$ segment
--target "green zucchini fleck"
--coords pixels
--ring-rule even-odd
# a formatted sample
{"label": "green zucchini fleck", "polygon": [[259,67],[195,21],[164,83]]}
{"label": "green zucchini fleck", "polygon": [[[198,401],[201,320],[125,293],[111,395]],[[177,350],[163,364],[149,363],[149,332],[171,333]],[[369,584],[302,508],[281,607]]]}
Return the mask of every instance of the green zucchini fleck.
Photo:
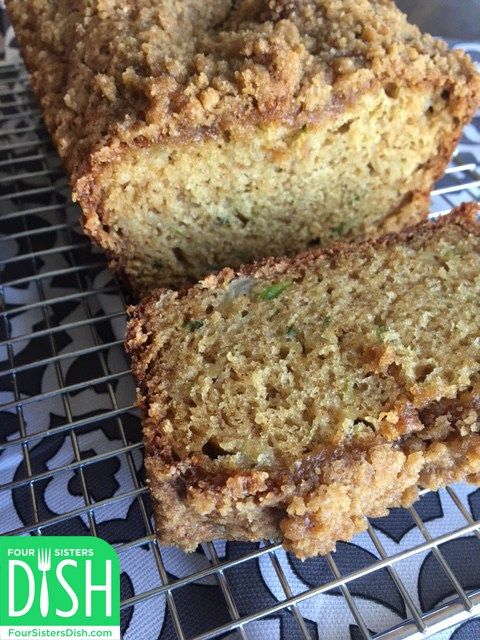
{"label": "green zucchini fleck", "polygon": [[186,320],[184,324],[184,328],[189,331],[193,332],[203,327],[205,321],[203,320]]}
{"label": "green zucchini fleck", "polygon": [[384,338],[384,334],[388,331],[388,327],[385,325],[380,325],[376,327],[376,335],[378,340],[383,340]]}
{"label": "green zucchini fleck", "polygon": [[289,326],[287,330],[285,335],[288,340],[293,340],[297,339],[297,331],[293,325],[291,326]]}
{"label": "green zucchini fleck", "polygon": [[342,236],[346,234],[348,232],[349,228],[346,222],[342,220],[342,222],[335,226],[330,229],[333,236]]}
{"label": "green zucchini fleck", "polygon": [[262,291],[258,296],[263,300],[272,300],[276,298],[288,288],[292,283],[288,281],[282,281],[284,282],[279,282],[269,286]]}

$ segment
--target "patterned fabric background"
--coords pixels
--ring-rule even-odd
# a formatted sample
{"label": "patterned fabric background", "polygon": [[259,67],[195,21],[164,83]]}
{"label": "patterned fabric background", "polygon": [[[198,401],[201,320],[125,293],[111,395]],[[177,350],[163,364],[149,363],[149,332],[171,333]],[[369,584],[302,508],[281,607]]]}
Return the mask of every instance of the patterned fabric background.
{"label": "patterned fabric background", "polygon": [[[21,199],[4,193],[0,198],[0,268],[4,296],[9,325],[0,329],[0,483],[0,513],[0,534],[27,527],[34,532],[33,501],[39,521],[52,520],[44,534],[82,535],[93,531],[114,544],[128,543],[121,555],[123,600],[157,587],[159,581],[152,544],[128,545],[145,535],[143,504],[150,517],[148,503],[137,499],[133,470],[143,474],[138,413],[132,408],[134,389],[121,344],[124,328],[123,302],[111,274],[105,270],[102,257],[91,249],[77,225],[79,210],[72,205],[61,168],[50,150],[47,167],[49,175],[30,178],[24,173],[32,168],[0,162],[0,188],[14,172],[23,174],[16,187],[27,192]],[[269,607],[285,597],[269,553],[226,571],[230,592],[241,617]],[[174,591],[174,601],[187,639],[232,619],[217,579],[211,575]],[[350,591],[371,632],[380,632],[410,616],[389,571],[382,570],[350,584]],[[340,588],[300,603],[299,608],[311,637],[326,640],[355,640],[362,637]],[[415,604],[424,612],[452,597],[453,588],[430,550],[403,561],[395,567]],[[163,593],[122,611],[122,629],[127,640],[173,640],[177,634]],[[441,550],[465,589],[480,588],[480,539],[472,535],[443,544]],[[408,512],[398,509],[389,516],[371,522],[388,556],[425,541]],[[433,537],[465,525],[465,520],[444,491],[423,495],[416,508]],[[276,554],[294,595],[333,578],[330,566],[323,557],[302,563],[282,551]],[[247,626],[248,638],[261,640],[291,640],[302,637],[292,612],[285,611]],[[380,557],[366,532],[349,543],[340,543],[334,558],[341,573],[369,566]],[[30,215],[24,231],[51,225],[51,232],[42,235],[42,257],[31,263],[6,261],[38,248],[28,234],[13,241],[8,236],[21,230],[18,219],[9,215],[26,206],[40,209],[37,215]],[[169,579],[181,578],[211,565],[203,550],[190,555],[166,548],[162,553]],[[473,158],[480,164],[480,118],[467,128],[459,150],[463,162]],[[474,619],[435,636],[436,640],[479,640],[480,619]],[[259,546],[246,543],[219,543],[215,547],[219,560],[241,557]],[[480,490],[461,484],[455,488],[474,518],[480,518]],[[7,60],[17,59],[14,35],[1,8],[1,47]],[[448,209],[454,204],[480,195],[471,191],[433,199],[433,211]],[[49,305],[47,313],[38,300],[74,295],[80,289],[99,292],[95,296]],[[87,318],[97,319],[96,332],[108,346],[100,356]],[[30,470],[21,445],[3,446],[25,435],[35,436],[28,446]],[[14,117],[1,127],[18,128],[18,140],[22,140],[21,129],[32,121]],[[480,41],[461,44],[480,62]],[[91,503],[108,502],[91,515],[83,509],[85,496]],[[104,458],[78,471],[78,460],[104,454]],[[26,338],[15,341],[12,351],[5,346],[6,331]],[[36,483],[33,497],[27,480],[29,473],[46,475]],[[39,285],[31,275],[55,271]],[[13,366],[21,368],[14,382],[5,372]],[[25,399],[21,415],[15,409],[15,397]],[[77,509],[81,512],[62,522],[61,514]],[[64,426],[74,422],[78,424],[73,438]],[[69,386],[69,394],[53,394],[59,386]],[[129,452],[114,456],[108,454],[127,445]],[[57,249],[67,243],[76,247],[66,253]],[[41,402],[27,402],[37,394],[47,395]],[[24,304],[32,305],[27,312],[13,313]],[[86,350],[81,356],[68,358],[68,353]],[[75,269],[77,264],[88,265],[88,272]],[[53,355],[59,356],[55,362],[41,363]],[[97,385],[86,384],[95,378],[103,378]],[[45,133],[40,130],[45,146],[49,143]],[[116,419],[115,412],[121,413],[121,423]],[[48,328],[55,330],[53,341]]]}

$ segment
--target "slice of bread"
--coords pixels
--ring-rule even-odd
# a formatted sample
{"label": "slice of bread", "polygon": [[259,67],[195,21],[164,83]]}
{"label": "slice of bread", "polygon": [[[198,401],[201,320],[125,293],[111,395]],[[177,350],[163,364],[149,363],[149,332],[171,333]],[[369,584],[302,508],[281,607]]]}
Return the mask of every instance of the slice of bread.
{"label": "slice of bread", "polygon": [[365,516],[384,516],[390,507],[410,504],[416,499],[418,484],[434,488],[456,479],[480,481],[480,329],[478,302],[480,291],[480,226],[476,221],[476,205],[465,205],[436,223],[424,223],[398,234],[355,245],[338,245],[324,252],[315,251],[290,259],[270,259],[235,272],[228,268],[179,293],[161,289],[132,309],[126,342],[138,386],[138,400],[143,412],[147,473],[154,502],[159,540],[191,551],[200,542],[220,538],[256,540],[263,538],[281,540],[286,548],[303,558],[332,550],[337,540],[347,540],[365,527]]}
{"label": "slice of bread", "polygon": [[83,228],[108,254],[111,264],[137,291],[192,282],[221,266],[235,267],[268,255],[292,254],[336,241],[378,235],[419,221],[427,213],[429,193],[435,180],[441,176],[463,128],[480,102],[480,79],[469,57],[411,26],[392,0],[139,0],[131,1],[7,0],[6,4],[47,125],[84,212]]}

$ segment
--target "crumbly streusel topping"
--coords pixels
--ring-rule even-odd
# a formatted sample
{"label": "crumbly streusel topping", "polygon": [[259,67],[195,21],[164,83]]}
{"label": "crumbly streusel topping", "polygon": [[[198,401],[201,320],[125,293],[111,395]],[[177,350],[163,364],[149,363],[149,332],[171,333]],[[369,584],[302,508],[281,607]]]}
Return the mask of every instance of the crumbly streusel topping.
{"label": "crumbly streusel topping", "polygon": [[423,34],[408,22],[391,0],[190,0],[83,0],[74,7],[68,0],[9,0],[8,4],[33,77],[34,86],[41,97],[47,120],[68,170],[78,177],[85,171],[89,154],[96,152],[96,162],[111,161],[124,143],[145,144],[167,138],[221,134],[232,135],[249,123],[292,122],[301,124],[336,110],[377,81],[418,83],[429,82],[455,83],[459,97],[474,67],[461,52],[447,54],[445,44]]}

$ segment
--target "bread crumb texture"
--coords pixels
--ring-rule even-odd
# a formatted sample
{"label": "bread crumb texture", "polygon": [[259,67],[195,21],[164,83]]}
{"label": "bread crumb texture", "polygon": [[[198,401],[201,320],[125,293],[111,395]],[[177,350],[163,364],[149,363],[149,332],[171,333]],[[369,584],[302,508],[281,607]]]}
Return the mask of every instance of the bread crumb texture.
{"label": "bread crumb texture", "polygon": [[160,540],[192,550],[199,542],[219,538],[256,540],[274,538],[302,558],[332,550],[337,540],[347,540],[366,527],[365,517],[385,515],[390,507],[413,503],[419,484],[433,489],[460,478],[480,483],[480,325],[477,312],[480,289],[480,228],[475,218],[476,206],[466,205],[437,223],[425,223],[399,234],[356,245],[342,245],[288,259],[270,259],[237,272],[227,269],[180,293],[161,289],[132,309],[126,342],[139,388],[138,399],[143,413],[147,471],[154,501]]}
{"label": "bread crumb texture", "polygon": [[112,264],[137,289],[196,280],[218,266],[236,266],[267,254],[304,250],[339,237],[362,237],[380,229],[397,229],[427,211],[428,192],[446,164],[462,129],[480,100],[480,83],[470,58],[460,51],[448,52],[445,44],[411,26],[391,0],[146,0],[84,0],[73,4],[64,0],[7,0],[7,4],[44,116],[85,214],[84,229],[108,252]]}

